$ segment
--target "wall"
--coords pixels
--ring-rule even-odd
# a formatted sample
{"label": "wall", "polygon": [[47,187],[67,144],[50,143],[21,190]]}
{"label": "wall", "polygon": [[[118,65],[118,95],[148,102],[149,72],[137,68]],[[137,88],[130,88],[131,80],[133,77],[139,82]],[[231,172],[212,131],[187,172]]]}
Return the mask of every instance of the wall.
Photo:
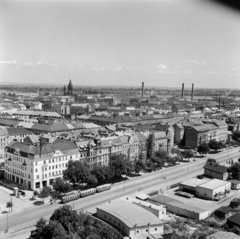
{"label": "wall", "polygon": [[197,196],[203,198],[212,200],[213,199],[214,199],[215,194],[219,194],[220,193],[224,194],[225,192],[225,190],[230,190],[231,186],[231,184],[229,181],[228,183],[224,185],[214,189],[210,189],[199,186],[197,186],[196,193]]}
{"label": "wall", "polygon": [[208,211],[201,212],[197,212],[191,211],[191,209],[187,210],[189,209],[182,208],[175,205],[169,204],[167,204],[167,210],[172,213],[179,215],[185,216],[191,218],[199,220],[203,220],[207,218],[211,213]]}
{"label": "wall", "polygon": [[150,234],[159,233],[163,234],[163,224],[155,225],[151,225],[131,227],[130,228],[118,218],[108,213],[97,208],[97,217],[102,220],[108,223],[114,227],[120,230],[130,237],[134,237],[134,236],[142,234],[146,234],[146,239],[147,239],[147,235],[149,231]]}

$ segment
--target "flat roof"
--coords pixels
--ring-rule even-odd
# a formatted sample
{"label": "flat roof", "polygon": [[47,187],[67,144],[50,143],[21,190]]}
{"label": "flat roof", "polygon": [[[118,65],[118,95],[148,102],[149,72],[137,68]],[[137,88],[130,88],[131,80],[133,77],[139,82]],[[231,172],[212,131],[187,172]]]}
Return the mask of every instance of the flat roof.
{"label": "flat roof", "polygon": [[145,226],[149,224],[154,225],[164,223],[160,219],[150,212],[146,210],[143,208],[131,203],[121,200],[115,200],[117,201],[112,201],[109,203],[107,203],[97,207],[97,210],[101,210],[106,212],[107,213],[112,215],[120,220],[126,225],[130,228],[137,226]]}
{"label": "flat roof", "polygon": [[140,205],[141,207],[141,205],[145,207],[153,208],[153,209],[161,211],[161,210],[166,209],[165,205],[157,205],[150,202],[143,201],[136,198],[131,197],[127,196],[120,199],[121,200],[126,201],[130,203],[135,203],[136,205]]}
{"label": "flat roof", "polygon": [[199,179],[197,178],[193,178],[188,180],[187,180],[180,183],[180,185],[183,185],[191,187],[196,187],[207,182],[211,180],[212,179],[206,178]]}
{"label": "flat roof", "polygon": [[135,197],[138,199],[142,200],[146,200],[150,198],[150,196],[144,193],[140,192],[136,193]]}
{"label": "flat roof", "polygon": [[183,203],[184,202],[177,201],[173,201],[168,203],[167,204],[167,208],[169,204],[170,205],[183,209],[197,213],[201,213],[209,211],[198,207]]}
{"label": "flat roof", "polygon": [[200,187],[210,189],[215,189],[220,187],[231,183],[231,182],[221,180],[217,179],[213,179],[209,181],[198,186]]}

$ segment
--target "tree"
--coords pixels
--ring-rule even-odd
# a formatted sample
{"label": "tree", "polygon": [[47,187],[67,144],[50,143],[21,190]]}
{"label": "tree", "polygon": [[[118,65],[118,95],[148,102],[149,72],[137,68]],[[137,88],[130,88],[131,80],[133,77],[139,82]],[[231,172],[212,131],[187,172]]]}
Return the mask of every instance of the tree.
{"label": "tree", "polygon": [[36,225],[35,225],[37,229],[42,230],[44,226],[45,227],[47,224],[47,220],[45,218],[41,217],[36,223]]}
{"label": "tree", "polygon": [[56,179],[52,186],[53,186],[53,189],[58,193],[66,193],[70,191],[71,191],[72,188],[70,184],[62,179],[63,178],[56,178]]}
{"label": "tree", "polygon": [[146,169],[146,166],[144,162],[142,161],[144,160],[139,159],[134,162],[135,166],[134,164],[135,173],[139,174],[141,171]]}
{"label": "tree", "polygon": [[213,150],[217,151],[223,148],[224,146],[224,145],[221,141],[217,141],[214,139],[215,140],[210,140],[208,144],[210,149],[214,149]]}
{"label": "tree", "polygon": [[156,165],[153,161],[152,159],[149,159],[146,164],[146,167],[151,171],[156,171]]}
{"label": "tree", "polygon": [[154,151],[155,147],[155,139],[154,134],[150,134],[147,140],[147,158],[149,158],[149,159],[153,157],[155,154],[155,149]]}
{"label": "tree", "polygon": [[208,144],[204,143],[203,143],[199,145],[197,149],[197,152],[202,155],[209,153],[209,149],[210,151]]}
{"label": "tree", "polygon": [[232,166],[228,168],[228,172],[229,172],[232,179],[240,180],[240,164],[239,162],[235,162]]}
{"label": "tree", "polygon": [[59,222],[55,221],[50,221],[49,224],[48,224],[41,228],[34,231],[31,236],[30,239],[65,239],[69,239],[68,234],[61,224]]}
{"label": "tree", "polygon": [[233,140],[240,142],[240,131],[234,131],[232,137]]}
{"label": "tree", "polygon": [[188,159],[188,162],[190,158],[194,156],[194,154],[193,150],[185,150],[183,156],[183,157]]}
{"label": "tree", "polygon": [[13,203],[9,201],[6,203],[6,207],[9,208],[9,213],[10,211],[10,207],[12,210],[13,204]]}
{"label": "tree", "polygon": [[165,151],[160,149],[161,150],[158,150],[155,154],[155,156],[163,160],[167,160],[169,156],[168,154],[169,153]]}
{"label": "tree", "polygon": [[44,199],[50,196],[50,195],[52,191],[52,189],[50,187],[46,186],[44,187],[43,188],[40,192],[39,197],[39,198],[43,199],[43,203],[44,203]]}
{"label": "tree", "polygon": [[107,166],[103,165],[103,166],[98,165],[96,166],[92,169],[91,174],[95,175],[96,179],[97,177],[98,183],[106,183],[110,181],[111,180],[113,176],[109,166]]}
{"label": "tree", "polygon": [[68,163],[67,168],[63,173],[63,177],[65,180],[69,180],[71,182],[75,185],[77,183],[85,183],[91,173],[90,171],[90,167],[84,162],[78,161],[74,161],[70,160]]}
{"label": "tree", "polygon": [[133,166],[129,159],[124,154],[120,154],[118,155],[112,155],[110,158],[110,169],[112,172],[114,178],[122,178],[120,177],[124,174],[128,174],[128,173],[133,171]]}
{"label": "tree", "polygon": [[95,175],[91,174],[89,174],[88,177],[87,177],[85,182],[90,186],[93,186],[97,184],[98,182],[98,181]]}

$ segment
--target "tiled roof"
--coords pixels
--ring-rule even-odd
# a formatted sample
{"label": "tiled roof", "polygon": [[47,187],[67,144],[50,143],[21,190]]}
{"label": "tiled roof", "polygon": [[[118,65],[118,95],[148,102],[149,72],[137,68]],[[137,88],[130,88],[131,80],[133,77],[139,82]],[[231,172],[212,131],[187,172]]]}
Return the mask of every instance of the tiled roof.
{"label": "tiled roof", "polygon": [[31,135],[34,134],[30,131],[24,128],[7,128],[8,133],[10,136],[21,135]]}
{"label": "tiled roof", "polygon": [[224,166],[220,165],[217,163],[210,163],[208,162],[204,165],[204,169],[207,169],[221,173],[223,173],[227,172],[227,170],[228,168]]}
{"label": "tiled roof", "polygon": [[[46,154],[55,152],[55,150],[67,151],[68,150],[77,149],[77,147],[75,143],[71,141],[65,140],[60,140],[60,139],[55,141],[51,144],[47,144],[43,145],[41,150],[41,154]],[[39,155],[40,153],[40,144],[35,145],[31,145],[24,143],[16,141],[14,141],[14,143],[6,147],[7,151],[11,151],[15,149],[19,149],[20,151],[20,153],[25,153],[35,155]]]}
{"label": "tiled roof", "polygon": [[192,128],[199,132],[203,132],[208,131],[208,130],[209,129],[204,126],[196,126],[192,127]]}
{"label": "tiled roof", "polygon": [[240,226],[240,214],[238,213],[236,214],[235,214],[232,216],[231,216],[228,218],[227,219],[228,222],[231,222]]}

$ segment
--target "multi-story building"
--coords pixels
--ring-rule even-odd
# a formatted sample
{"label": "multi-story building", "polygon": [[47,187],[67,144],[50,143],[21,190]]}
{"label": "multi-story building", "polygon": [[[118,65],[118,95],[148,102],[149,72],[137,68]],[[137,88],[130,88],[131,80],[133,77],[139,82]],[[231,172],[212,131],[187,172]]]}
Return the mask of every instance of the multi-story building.
{"label": "multi-story building", "polygon": [[52,184],[57,177],[63,177],[63,170],[65,170],[70,159],[74,160],[78,160],[80,158],[79,151],[77,146],[74,142],[66,140],[61,139],[49,138],[40,138],[40,142],[30,140],[26,140],[23,142],[14,141],[7,146],[5,150],[5,155],[6,159],[5,164],[5,178],[19,184],[24,184],[30,189],[34,190],[42,188],[44,186],[48,186]]}
{"label": "multi-story building", "polygon": [[32,135],[34,134],[30,131],[23,128],[8,128],[4,129],[0,129],[0,149],[3,150],[8,144],[14,140],[17,141],[23,142],[24,138],[30,135]]}
{"label": "multi-story building", "polygon": [[211,140],[215,139],[217,141],[226,141],[228,137],[228,127],[226,123],[221,121],[212,121],[208,123],[204,122],[205,124],[198,126],[186,127],[185,130],[185,146],[190,146],[196,148],[202,143],[207,143]]}

